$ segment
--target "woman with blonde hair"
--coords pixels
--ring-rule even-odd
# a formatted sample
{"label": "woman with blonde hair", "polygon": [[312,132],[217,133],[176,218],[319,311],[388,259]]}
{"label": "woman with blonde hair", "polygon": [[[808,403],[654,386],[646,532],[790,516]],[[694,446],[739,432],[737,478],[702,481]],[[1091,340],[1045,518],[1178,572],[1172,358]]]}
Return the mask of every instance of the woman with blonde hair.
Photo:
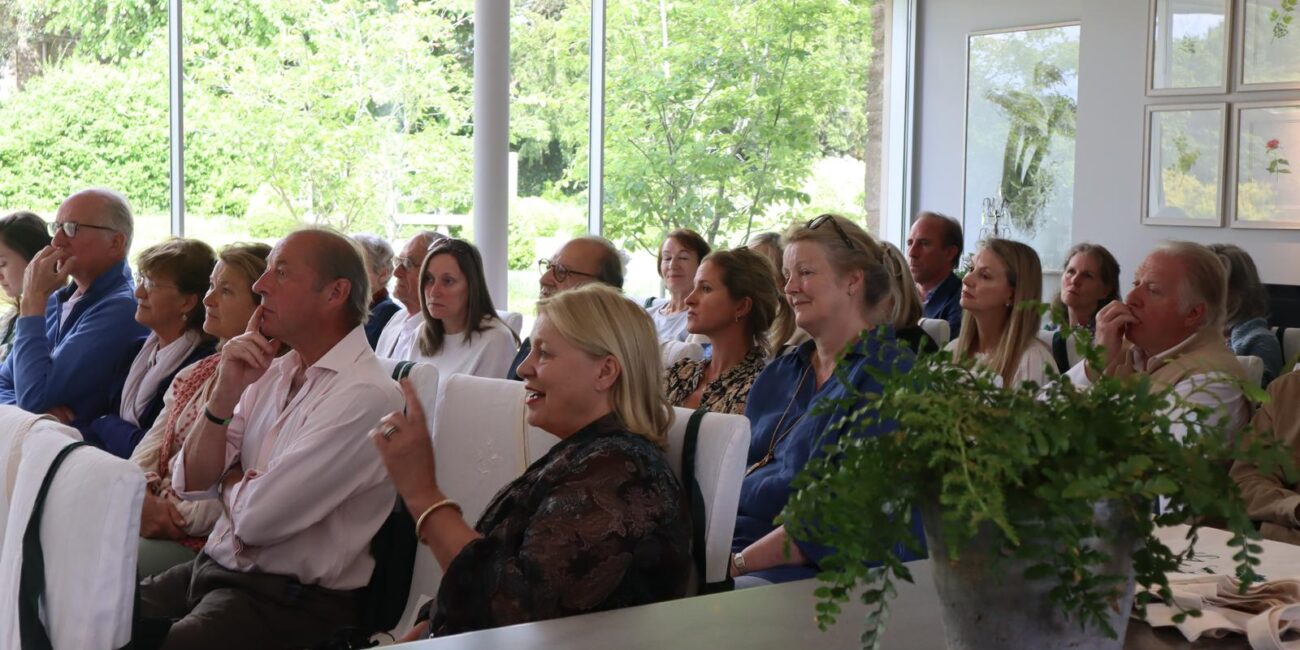
{"label": "woman with blonde hair", "polygon": [[735,414],[743,414],[750,388],[772,352],[771,331],[779,306],[774,270],[766,257],[743,247],[735,250],[715,251],[705,258],[696,273],[694,290],[687,296],[687,329],[692,334],[706,337],[711,346],[712,355],[704,360],[683,359],[668,369],[665,380],[665,392],[672,405]]}
{"label": "woman with blonde hair", "polygon": [[403,381],[407,410],[389,413],[370,434],[400,495],[416,519],[416,533],[445,571],[429,625],[422,621],[407,637],[437,636],[649,603],[685,596],[690,574],[690,521],[684,494],[663,452],[673,412],[660,392],[662,369],[655,327],[645,311],[610,287],[594,284],[562,292],[538,302],[530,352],[519,367],[529,424],[553,433],[561,441],[495,497],[472,528],[438,486],[430,436],[418,398],[408,381]]}
{"label": "woman with blonde hair", "polygon": [[974,357],[994,372],[1006,387],[1018,386],[1023,380],[1044,384],[1057,369],[1050,350],[1037,337],[1041,319],[1038,311],[1021,303],[1041,301],[1041,265],[1037,252],[1023,243],[997,238],[984,241],[972,261],[972,267],[963,278],[960,302],[963,312],[960,336],[946,347],[958,358]]}
{"label": "woman with blonde hair", "polygon": [[889,319],[895,330],[895,334],[899,341],[905,342],[913,352],[923,353],[935,352],[939,350],[939,344],[925,332],[919,325],[923,310],[921,298],[910,271],[907,259],[899,248],[888,242],[882,243],[886,256],[885,261],[890,273],[890,310]]}
{"label": "woman with blonde hair", "polygon": [[[890,325],[890,273],[882,247],[858,225],[841,216],[825,214],[789,230],[783,262],[784,288],[798,324],[812,339],[769,363],[751,387],[745,413],[752,426],[747,472],[742,484],[733,543],[731,572],[739,588],[812,577],[831,550],[809,541],[789,538],[784,526],[774,523],[790,497],[792,480],[825,445],[835,442],[843,429],[832,424],[870,409],[871,404],[851,396],[879,393],[880,385],[871,372],[910,368],[911,356],[898,345]],[[891,423],[874,424],[858,435],[875,436],[894,429]],[[874,332],[871,336],[860,338],[863,331]],[[920,540],[919,514],[916,532]]]}

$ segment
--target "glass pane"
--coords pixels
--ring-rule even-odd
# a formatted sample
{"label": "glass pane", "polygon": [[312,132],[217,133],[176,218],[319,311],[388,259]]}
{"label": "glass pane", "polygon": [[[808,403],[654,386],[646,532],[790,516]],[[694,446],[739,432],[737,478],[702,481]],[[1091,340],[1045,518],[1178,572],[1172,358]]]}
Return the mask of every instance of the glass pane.
{"label": "glass pane", "polygon": [[1182,221],[1186,220],[1215,221],[1219,219],[1222,170],[1222,111],[1217,109],[1175,109],[1151,112],[1150,164],[1148,174],[1147,216],[1152,219]]}
{"label": "glass pane", "polygon": [[16,210],[32,210],[51,220],[60,203],[71,192],[90,186],[105,186],[122,192],[131,202],[137,217],[133,253],[169,235],[168,66],[166,3],[121,3],[108,0],[0,0],[0,215]]}
{"label": "glass pane", "polygon": [[270,241],[303,224],[328,225],[350,233],[371,232],[388,238],[398,250],[413,231],[436,227],[459,236],[468,224],[472,184],[471,100],[472,60],[472,0],[339,0],[333,3],[238,0],[187,0],[185,15],[186,232],[218,246],[235,241]]}
{"label": "glass pane", "polygon": [[565,240],[586,233],[589,179],[589,44],[591,8],[590,0],[513,0],[510,47],[512,71],[511,110],[512,175],[509,221],[509,309],[525,314],[524,337],[530,328],[538,291],[537,259],[549,258]]}
{"label": "glass pane", "polygon": [[677,227],[693,228],[717,248],[744,244],[750,234],[783,229],[792,221],[833,209],[866,223],[879,212],[880,146],[879,101],[884,83],[871,71],[882,70],[883,7],[869,0],[807,0],[795,3],[766,0],[699,0],[669,3],[663,0],[621,0],[608,6],[604,203],[605,235],[635,252],[626,291],[635,297],[658,293],[655,259],[664,234]]}
{"label": "glass pane", "polygon": [[1292,105],[1241,109],[1239,115],[1239,132],[1237,138],[1237,169],[1236,219],[1246,221],[1260,221],[1283,222],[1289,225],[1300,225],[1300,178],[1292,167],[1292,160],[1300,149],[1300,104]]}
{"label": "glass pane", "polygon": [[1159,0],[1155,7],[1153,89],[1221,87],[1225,77],[1226,20],[1228,8],[1227,0]]}
{"label": "glass pane", "polygon": [[1300,23],[1297,19],[1297,2],[1293,0],[1246,0],[1243,34],[1243,84],[1285,84],[1289,86],[1300,85]]}

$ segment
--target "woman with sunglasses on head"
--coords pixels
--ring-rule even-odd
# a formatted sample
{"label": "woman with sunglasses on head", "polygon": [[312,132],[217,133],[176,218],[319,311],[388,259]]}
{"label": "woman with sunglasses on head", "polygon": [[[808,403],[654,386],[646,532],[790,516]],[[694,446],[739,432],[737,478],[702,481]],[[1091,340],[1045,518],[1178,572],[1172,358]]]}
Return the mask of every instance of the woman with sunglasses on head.
{"label": "woman with sunglasses on head", "polygon": [[[830,550],[806,540],[792,539],[774,521],[790,497],[792,480],[824,445],[835,442],[843,431],[836,424],[871,406],[850,398],[849,382],[854,395],[879,392],[880,386],[869,371],[910,368],[911,355],[899,347],[889,320],[890,275],[882,247],[856,224],[840,216],[825,215],[789,230],[783,263],[784,289],[798,324],[812,339],[768,364],[751,387],[746,412],[752,432],[746,475],[742,484],[733,547],[732,572],[739,588],[812,577]],[[870,426],[859,435],[876,436],[895,428],[887,423]],[[919,516],[914,518],[920,540]],[[863,331],[873,331],[870,337],[861,338]],[[842,374],[836,375],[837,361]]]}
{"label": "woman with sunglasses on head", "polygon": [[693,291],[696,272],[703,258],[710,254],[711,247],[697,232],[684,228],[671,231],[661,244],[658,271],[669,293],[667,298],[648,300],[645,307],[655,324],[660,339],[664,341],[685,341],[687,334],[687,312],[686,297]]}
{"label": "woman with sunglasses on head", "polygon": [[496,378],[505,376],[518,347],[518,337],[498,316],[487,288],[480,253],[474,246],[460,239],[446,238],[433,243],[423,261],[419,275],[420,299],[423,321],[410,355],[410,360],[428,363],[438,368],[442,381],[455,373]]}
{"label": "woman with sunglasses on head", "polygon": [[215,254],[208,245],[198,240],[175,238],[147,248],[139,255],[135,294],[137,299],[136,321],[150,330],[149,334],[136,342],[132,362],[118,374],[123,383],[115,388],[111,403],[113,412],[95,419],[83,433],[87,442],[122,458],[128,458],[145,433],[151,428],[164,405],[164,397],[173,379],[180,370],[212,354],[215,350],[214,339],[204,332],[205,312],[203,300],[216,259]]}
{"label": "woman with sunglasses on head", "polygon": [[716,412],[743,414],[750,389],[771,352],[769,336],[779,308],[774,268],[761,254],[742,248],[710,253],[696,271],[695,288],[686,298],[688,332],[706,337],[711,345],[712,355],[704,360],[682,359],[666,371],[665,391],[671,404],[688,408],[703,408]]}
{"label": "woman with sunglasses on head", "polygon": [[3,321],[3,333],[0,337],[0,363],[6,357],[14,339],[19,303],[23,287],[23,278],[28,265],[36,254],[51,243],[51,238],[47,231],[47,225],[38,215],[20,210],[0,219],[0,288],[13,303],[14,309]]}
{"label": "woman with sunglasses on head", "polygon": [[946,347],[957,358],[972,357],[992,370],[1004,386],[1015,387],[1026,380],[1043,386],[1056,372],[1056,363],[1049,349],[1037,336],[1041,320],[1039,313],[1031,307],[1021,305],[1026,302],[1038,303],[1041,298],[1041,266],[1037,252],[1023,243],[997,238],[984,241],[972,261],[972,267],[963,278],[960,302],[963,312],[960,336]]}

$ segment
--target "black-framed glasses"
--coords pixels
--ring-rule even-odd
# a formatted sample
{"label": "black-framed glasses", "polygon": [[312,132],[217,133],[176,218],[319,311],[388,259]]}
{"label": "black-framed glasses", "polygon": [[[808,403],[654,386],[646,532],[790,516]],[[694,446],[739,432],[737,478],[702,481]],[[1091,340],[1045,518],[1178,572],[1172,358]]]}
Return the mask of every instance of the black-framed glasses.
{"label": "black-framed glasses", "polygon": [[569,275],[577,275],[595,279],[599,277],[593,274],[570,269],[559,263],[546,259],[537,260],[540,274],[544,275],[549,271],[553,273],[556,281],[561,283],[566,281]]}
{"label": "black-framed glasses", "polygon": [[852,249],[856,248],[852,240],[834,218],[833,214],[823,214],[808,222],[805,227],[811,230],[815,230],[829,222],[843,242],[848,248]]}
{"label": "black-framed glasses", "polygon": [[51,236],[56,236],[61,229],[68,238],[74,238],[79,228],[86,228],[118,232],[116,228],[79,223],[71,221],[55,222],[48,223],[48,230]]}

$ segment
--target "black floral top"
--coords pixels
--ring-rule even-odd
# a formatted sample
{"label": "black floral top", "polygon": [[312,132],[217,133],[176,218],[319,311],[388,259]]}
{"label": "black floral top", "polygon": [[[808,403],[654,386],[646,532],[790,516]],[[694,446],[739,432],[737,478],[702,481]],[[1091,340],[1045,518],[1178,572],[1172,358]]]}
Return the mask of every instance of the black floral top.
{"label": "black floral top", "polygon": [[662,450],[643,437],[626,431],[614,416],[609,414],[562,441],[495,496],[474,528],[484,537],[470,542],[450,563],[439,587],[431,630],[437,636],[645,604],[685,596],[692,562],[690,549],[691,523],[683,491]]}
{"label": "black floral top", "polygon": [[[705,387],[700,400],[700,407],[712,412],[743,415],[751,386],[766,364],[766,360],[762,348],[754,347],[742,361]],[[669,402],[675,406],[683,406],[687,398],[695,392],[703,379],[707,361],[684,359],[671,366],[666,372],[664,389]]]}

